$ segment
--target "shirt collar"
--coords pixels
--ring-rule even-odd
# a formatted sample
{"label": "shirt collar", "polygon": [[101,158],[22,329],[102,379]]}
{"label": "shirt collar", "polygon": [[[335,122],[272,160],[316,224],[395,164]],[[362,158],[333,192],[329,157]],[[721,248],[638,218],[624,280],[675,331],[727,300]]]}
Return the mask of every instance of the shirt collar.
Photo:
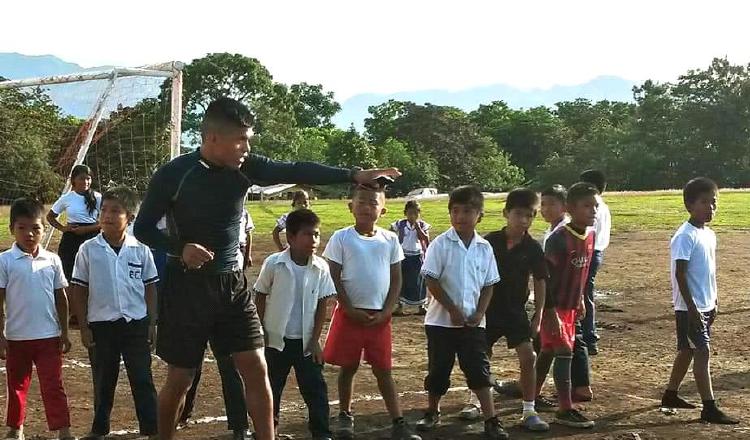
{"label": "shirt collar", "polygon": [[569,231],[573,236],[581,240],[585,240],[591,232],[591,228],[587,227],[585,233],[581,234],[574,230],[570,225],[571,224],[565,224],[563,227]]}
{"label": "shirt collar", "polygon": [[[283,263],[292,270],[294,266],[301,267],[297,263],[292,260],[290,248],[286,248],[281,254],[276,263]],[[309,267],[313,266],[319,269],[323,269],[321,260],[312,255],[308,261],[308,263],[305,267]]]}
{"label": "shirt collar", "polygon": [[[136,247],[140,244],[135,237],[127,233],[123,242],[122,247]],[[103,233],[100,232],[95,239],[97,244],[103,247],[110,247],[110,245],[103,236]]]}
{"label": "shirt collar", "polygon": [[11,253],[14,259],[19,259],[24,257],[28,257],[40,259],[51,259],[53,254],[40,246],[38,254],[35,258],[32,254],[30,254],[23,250],[14,242],[11,249]]}
{"label": "shirt collar", "polygon": [[[483,244],[487,244],[489,243],[474,230],[474,237],[469,245],[469,249],[476,244],[478,245]],[[451,227],[447,232],[447,237],[451,240],[460,243],[463,247],[463,243],[460,237],[456,232],[455,228]]]}

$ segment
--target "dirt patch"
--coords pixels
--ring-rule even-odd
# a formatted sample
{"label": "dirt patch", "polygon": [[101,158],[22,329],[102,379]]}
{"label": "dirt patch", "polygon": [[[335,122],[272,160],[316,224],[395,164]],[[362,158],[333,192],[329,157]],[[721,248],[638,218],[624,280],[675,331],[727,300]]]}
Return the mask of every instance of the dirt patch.
{"label": "dirt patch", "polygon": [[[750,329],[750,305],[746,281],[750,276],[750,268],[745,262],[750,250],[750,232],[728,232],[719,234],[719,281],[721,309],[715,325],[712,364],[715,391],[721,406],[744,421],[737,428],[700,424],[698,410],[682,410],[671,416],[659,411],[659,398],[669,374],[676,346],[669,279],[668,232],[616,234],[598,279],[598,287],[604,294],[598,298],[601,327],[600,354],[592,358],[592,375],[595,400],[582,407],[598,424],[590,431],[576,431],[554,425],[550,433],[542,435],[522,432],[518,426],[521,401],[499,397],[495,400],[503,422],[514,438],[627,439],[690,439],[703,438],[750,439],[750,392],[750,349],[745,342]],[[394,319],[394,372],[407,418],[412,421],[420,417],[426,401],[422,386],[426,368],[426,345],[421,316],[412,315]],[[228,439],[225,422],[211,419],[225,414],[216,364],[209,361],[206,365],[194,419],[205,422],[188,426],[178,436],[184,439]],[[76,434],[86,433],[92,418],[91,383],[88,360],[75,331],[73,335],[76,345],[66,359],[64,373]],[[359,439],[379,439],[388,436],[389,421],[371,374],[364,367],[356,379],[355,392],[356,427]],[[466,423],[455,418],[466,396],[464,381],[457,367],[451,384],[456,388],[445,397],[443,426],[423,438],[428,439],[481,439],[482,422]],[[283,399],[281,432],[297,439],[308,438],[305,419],[306,411],[292,374]],[[115,437],[124,439],[139,438],[133,431],[137,429],[128,385],[123,371],[112,416],[112,430],[130,430]],[[497,345],[492,363],[493,371],[500,379],[518,378],[518,365],[514,354]],[[46,427],[36,379],[30,394],[27,434],[43,434]],[[689,401],[700,402],[692,379],[689,374],[681,392]],[[256,240],[255,261],[259,264],[271,248],[270,240]],[[337,400],[335,367],[327,367],[326,374],[331,400]],[[154,368],[157,385],[164,382],[165,366],[155,358]],[[4,387],[0,399],[6,399]],[[339,409],[333,404],[332,414]]]}

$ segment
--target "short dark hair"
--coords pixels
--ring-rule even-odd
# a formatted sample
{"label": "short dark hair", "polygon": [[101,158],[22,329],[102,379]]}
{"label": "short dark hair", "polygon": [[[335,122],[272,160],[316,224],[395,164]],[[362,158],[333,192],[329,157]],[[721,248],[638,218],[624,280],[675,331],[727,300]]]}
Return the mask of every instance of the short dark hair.
{"label": "short dark hair", "polygon": [[366,185],[358,184],[353,186],[352,191],[352,198],[356,197],[359,192],[363,192],[382,193],[385,197],[385,187],[378,185]]}
{"label": "short dark hair", "polygon": [[594,184],[600,194],[601,194],[605,191],[607,184],[605,175],[602,171],[595,169],[588,169],[590,170],[583,171],[580,175],[580,181]]}
{"label": "short dark hair", "polygon": [[471,185],[463,185],[465,186],[460,186],[452,190],[449,195],[449,199],[448,208],[451,209],[454,204],[463,204],[468,205],[473,208],[483,212],[484,201],[484,197],[481,191],[478,187]]}
{"label": "short dark hair", "polygon": [[108,200],[117,202],[123,207],[128,214],[135,214],[138,208],[140,201],[138,194],[131,188],[124,186],[118,186],[107,190],[102,195],[102,202]]}
{"label": "short dark hair", "polygon": [[527,188],[516,188],[508,193],[505,204],[505,210],[509,211],[515,208],[536,209],[539,204],[539,195],[534,191]]}
{"label": "short dark hair", "polygon": [[560,202],[564,204],[567,199],[567,192],[566,188],[562,185],[558,184],[555,184],[551,186],[544,189],[541,193],[541,197],[548,196],[557,198]]}
{"label": "short dark hair", "polygon": [[44,220],[44,205],[39,201],[35,199],[25,198],[17,198],[12,204],[10,210],[10,228],[12,229],[19,218],[40,219]]}
{"label": "short dark hair", "polygon": [[302,199],[306,197],[310,197],[306,190],[298,190],[293,193],[292,198],[292,204],[294,204],[298,199]]}
{"label": "short dark hair", "polygon": [[201,128],[201,132],[204,137],[210,131],[220,130],[228,127],[235,128],[249,128],[254,126],[255,118],[248,108],[241,102],[231,98],[223,97],[212,101],[207,108],[204,115]]}
{"label": "short dark hair", "polygon": [[718,191],[718,185],[712,180],[705,177],[696,177],[698,178],[691,179],[685,186],[683,190],[683,199],[686,206],[696,201],[701,194]]}
{"label": "short dark hair", "polygon": [[308,209],[299,209],[289,213],[286,220],[286,232],[290,235],[295,235],[304,227],[315,227],[320,225],[320,218],[312,211]]}
{"label": "short dark hair", "polygon": [[404,209],[404,213],[410,209],[414,209],[418,211],[418,212],[421,211],[421,206],[419,202],[415,200],[410,200],[405,203]]}
{"label": "short dark hair", "polygon": [[599,193],[598,188],[593,184],[589,182],[578,182],[570,187],[568,191],[567,199],[567,203],[574,204],[584,198],[598,195]]}

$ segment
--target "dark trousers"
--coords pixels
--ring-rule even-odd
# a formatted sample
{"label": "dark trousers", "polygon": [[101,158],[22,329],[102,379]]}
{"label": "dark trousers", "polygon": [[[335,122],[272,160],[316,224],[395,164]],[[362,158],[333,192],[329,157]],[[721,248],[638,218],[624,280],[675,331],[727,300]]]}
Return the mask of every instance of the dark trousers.
{"label": "dark trousers", "polygon": [[141,435],[157,434],[157,396],[152,377],[150,348],[148,342],[148,333],[149,319],[145,319],[127,322],[123,319],[111,322],[89,322],[94,341],[92,369],[94,375],[95,393],[95,412],[91,431],[98,435],[107,435],[110,431],[110,414],[113,406],[115,391],[119,375],[121,357],[124,362],[130,384]]}
{"label": "dark trousers", "polygon": [[304,356],[302,340],[298,339],[285,339],[285,346],[282,352],[272,348],[266,348],[265,353],[274,401],[274,421],[278,426],[281,396],[291,369],[293,366],[300,391],[308,409],[308,427],[313,437],[332,436],[329,425],[329,407],[327,386],[323,377],[323,365],[314,362],[312,356]]}
{"label": "dark trousers", "polygon": [[583,340],[588,344],[596,344],[597,340],[596,323],[595,317],[596,313],[596,308],[594,300],[594,296],[595,278],[603,262],[604,252],[594,250],[591,262],[585,292],[584,300],[586,311],[586,315],[582,323],[583,327]]}
{"label": "dark trousers", "polygon": [[[216,356],[216,360],[222,384],[222,390],[227,418],[228,429],[232,431],[247,430],[249,427],[244,390],[244,384],[240,375],[234,365],[231,355],[226,356]],[[179,420],[186,421],[191,417],[194,407],[197,390],[202,374],[202,365],[196,369],[192,385],[187,394],[184,408]]]}

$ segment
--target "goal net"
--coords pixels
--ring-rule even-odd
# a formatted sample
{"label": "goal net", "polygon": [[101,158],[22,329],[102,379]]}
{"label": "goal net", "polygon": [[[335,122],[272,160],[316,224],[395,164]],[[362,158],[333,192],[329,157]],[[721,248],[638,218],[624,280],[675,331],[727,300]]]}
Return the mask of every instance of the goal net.
{"label": "goal net", "polygon": [[[68,176],[73,166],[83,163],[92,168],[92,188],[100,192],[116,185],[126,185],[143,194],[154,171],[161,165],[179,154],[181,125],[182,84],[181,63],[172,62],[153,66],[90,71],[52,77],[0,81],[0,194],[0,249],[8,246],[8,213],[10,202],[19,197],[34,197],[49,205],[70,189]],[[48,228],[44,244],[49,245],[54,229]]]}

